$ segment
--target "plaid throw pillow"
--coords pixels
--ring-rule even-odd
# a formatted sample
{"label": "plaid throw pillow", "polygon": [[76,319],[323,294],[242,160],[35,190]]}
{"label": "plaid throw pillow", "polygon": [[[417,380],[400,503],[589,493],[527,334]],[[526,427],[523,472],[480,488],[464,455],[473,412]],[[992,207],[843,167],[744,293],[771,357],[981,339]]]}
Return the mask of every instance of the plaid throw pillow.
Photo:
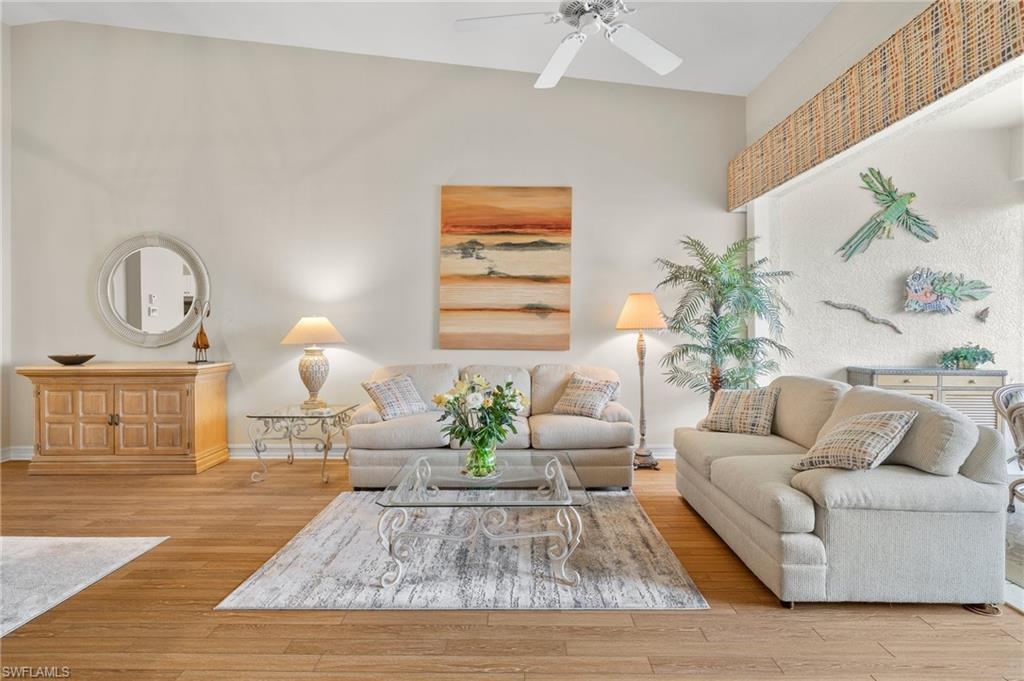
{"label": "plaid throw pillow", "polygon": [[554,414],[583,416],[596,419],[600,418],[604,410],[619,386],[619,381],[594,380],[574,372],[563,393],[552,410]]}
{"label": "plaid throw pillow", "polygon": [[427,412],[427,406],[422,400],[409,376],[403,374],[380,381],[373,381],[363,382],[362,385],[377,407],[383,419],[388,420]]}
{"label": "plaid throw pillow", "polygon": [[777,387],[767,387],[749,390],[718,390],[709,413],[697,426],[702,430],[766,436],[770,435],[776,404],[781,390]]}
{"label": "plaid throw pillow", "polygon": [[826,434],[820,436],[805,457],[791,467],[799,471],[817,468],[839,468],[853,470],[868,470],[877,467],[896,447],[910,428],[918,413],[913,411],[877,412],[858,415],[841,422]]}

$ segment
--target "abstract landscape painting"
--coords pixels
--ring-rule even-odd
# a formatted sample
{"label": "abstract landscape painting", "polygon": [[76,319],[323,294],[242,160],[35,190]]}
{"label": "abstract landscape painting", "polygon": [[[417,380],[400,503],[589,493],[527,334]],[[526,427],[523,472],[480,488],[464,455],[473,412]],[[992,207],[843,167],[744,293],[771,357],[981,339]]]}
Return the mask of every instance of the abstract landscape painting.
{"label": "abstract landscape painting", "polygon": [[441,200],[439,347],[453,349],[495,349],[568,350],[570,343],[571,187],[554,187],[443,186]]}

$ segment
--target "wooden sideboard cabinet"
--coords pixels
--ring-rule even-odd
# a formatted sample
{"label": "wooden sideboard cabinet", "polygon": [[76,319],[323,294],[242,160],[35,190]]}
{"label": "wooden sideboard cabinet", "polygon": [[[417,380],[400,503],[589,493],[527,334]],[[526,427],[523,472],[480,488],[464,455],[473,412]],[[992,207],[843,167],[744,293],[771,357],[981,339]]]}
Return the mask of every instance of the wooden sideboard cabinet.
{"label": "wooden sideboard cabinet", "polygon": [[35,452],[29,467],[29,474],[195,474],[227,460],[226,377],[233,364],[224,362],[196,365],[183,362],[99,363],[77,366],[20,366],[16,372],[32,380],[35,405]]}
{"label": "wooden sideboard cabinet", "polygon": [[860,367],[852,366],[847,368],[848,383],[852,385],[865,385],[903,391],[935,400],[961,412],[980,425],[998,429],[1001,424],[992,399],[993,392],[1004,384],[1008,373],[1004,370],[990,370],[982,369],[968,370],[914,367]]}

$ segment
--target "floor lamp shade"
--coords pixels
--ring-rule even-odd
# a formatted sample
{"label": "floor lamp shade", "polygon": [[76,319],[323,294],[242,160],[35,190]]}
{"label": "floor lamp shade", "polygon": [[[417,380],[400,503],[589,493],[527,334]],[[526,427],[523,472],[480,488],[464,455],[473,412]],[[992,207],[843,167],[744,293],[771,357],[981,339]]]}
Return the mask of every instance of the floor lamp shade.
{"label": "floor lamp shade", "polygon": [[653,293],[631,293],[627,299],[616,324],[616,330],[653,330],[666,328],[664,317]]}
{"label": "floor lamp shade", "polygon": [[640,407],[639,430],[640,437],[638,445],[634,451],[634,468],[658,468],[657,461],[646,445],[646,428],[644,382],[644,366],[646,354],[646,343],[643,330],[654,330],[666,328],[664,316],[653,293],[632,293],[628,297],[616,324],[616,330],[630,330],[639,331],[636,347],[640,380]]}
{"label": "floor lamp shade", "polygon": [[302,406],[308,409],[319,409],[327,406],[325,402],[318,397],[319,393],[329,373],[329,362],[319,345],[326,344],[346,343],[345,339],[342,335],[326,317],[302,317],[281,342],[282,345],[306,345],[305,352],[299,363],[300,376],[309,393],[309,397]]}

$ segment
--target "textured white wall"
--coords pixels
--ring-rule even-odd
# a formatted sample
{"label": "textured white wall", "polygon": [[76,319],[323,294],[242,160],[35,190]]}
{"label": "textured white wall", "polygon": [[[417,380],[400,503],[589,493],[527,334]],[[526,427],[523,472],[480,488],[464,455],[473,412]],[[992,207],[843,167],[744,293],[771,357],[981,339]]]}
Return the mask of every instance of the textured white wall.
{"label": "textured white wall", "polygon": [[864,56],[932,3],[928,1],[905,1],[867,2],[860,0],[842,0],[829,14],[746,98],[746,121],[747,141],[752,143],[808,99],[841,75]]}
{"label": "textured white wall", "polygon": [[[1011,379],[1024,378],[1024,183],[1013,181],[1010,170],[1010,129],[934,133],[917,130],[885,141],[818,176],[778,199],[779,218],[771,234],[773,256],[778,266],[795,271],[798,276],[785,287],[785,297],[794,309],[787,325],[787,341],[796,356],[784,366],[786,373],[805,373],[845,381],[845,366],[860,364],[898,364],[935,365],[940,352],[968,341],[981,343],[996,352],[997,367],[1009,370]],[[939,240],[925,244],[898,229],[893,240],[875,241],[867,251],[844,263],[834,251],[877,209],[869,192],[860,188],[859,172],[874,166],[893,179],[900,192],[916,192],[915,210],[930,220],[939,233]],[[903,312],[903,288],[906,276],[918,265],[942,271],[956,271],[990,284],[995,292],[980,302],[965,302],[960,313],[946,315]],[[884,326],[868,323],[857,312],[834,310],[819,302],[824,299],[855,303],[896,323],[905,332],[901,336]],[[986,324],[973,315],[987,305],[992,311]]]}
{"label": "textured white wall", "polygon": [[[329,352],[333,372],[321,395],[333,401],[365,400],[359,384],[377,364],[432,361],[532,364],[557,360],[611,365],[623,375],[625,403],[638,408],[634,337],[612,330],[628,292],[651,289],[659,278],[651,263],[656,256],[676,253],[675,240],[693,233],[719,248],[744,235],[743,216],[725,213],[725,164],[744,146],[743,99],[566,79],[553,91],[534,91],[531,75],[65,23],[18,26],[11,31],[14,81],[13,365],[43,362],[50,351],[96,352],[99,360],[189,359],[190,340],[152,351],[125,344],[105,328],[93,303],[96,272],[105,254],[120,241],[145,230],[174,233],[197,249],[209,267],[213,295],[210,357],[236,362],[229,384],[230,441],[245,442],[245,411],[304,398],[296,367],[300,350],[277,343],[301,315],[327,315],[350,342]],[[574,192],[572,349],[563,353],[436,350],[439,187],[450,183],[572,185]],[[654,366],[648,372],[650,443],[670,444],[672,427],[699,419],[705,399],[665,386]],[[32,444],[32,414],[29,381],[14,376],[11,407],[12,446]],[[649,357],[655,363],[670,339],[650,340]]]}

